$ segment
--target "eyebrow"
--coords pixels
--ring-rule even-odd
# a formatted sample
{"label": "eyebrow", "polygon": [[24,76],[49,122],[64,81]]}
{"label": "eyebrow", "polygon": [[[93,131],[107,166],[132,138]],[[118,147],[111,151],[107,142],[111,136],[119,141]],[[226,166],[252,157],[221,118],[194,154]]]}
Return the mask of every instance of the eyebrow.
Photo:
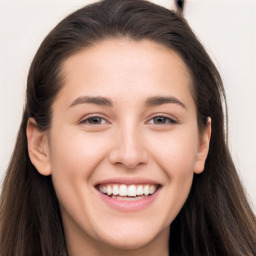
{"label": "eyebrow", "polygon": [[[71,107],[82,104],[93,104],[103,106],[109,106],[109,107],[113,106],[113,101],[109,98],[104,97],[100,96],[83,96],[76,99],[75,99],[69,107]],[[176,98],[172,96],[154,96],[152,97],[148,97],[146,100],[145,105],[149,107],[151,107],[166,104],[177,104],[186,109],[186,105]]]}
{"label": "eyebrow", "polygon": [[90,103],[88,104],[93,104],[103,106],[113,106],[113,103],[111,99],[105,97],[97,96],[81,96],[83,97],[79,97],[72,102],[72,104],[68,107],[72,107],[76,105]]}
{"label": "eyebrow", "polygon": [[146,106],[157,106],[159,105],[171,103],[172,104],[177,104],[184,108],[185,110],[186,108],[185,104],[181,102],[181,101],[176,98],[172,96],[153,96],[155,97],[151,97],[147,98],[146,102]]}

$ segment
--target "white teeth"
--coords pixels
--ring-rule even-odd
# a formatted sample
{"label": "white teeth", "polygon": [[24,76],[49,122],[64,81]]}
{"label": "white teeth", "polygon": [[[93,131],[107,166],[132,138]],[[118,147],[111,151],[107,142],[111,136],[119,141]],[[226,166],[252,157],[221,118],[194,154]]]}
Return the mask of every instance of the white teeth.
{"label": "white teeth", "polygon": [[147,186],[144,186],[144,194],[147,195],[149,194],[149,185],[145,185]]}
{"label": "white teeth", "polygon": [[128,194],[127,192],[128,196],[134,196],[132,197],[136,196],[136,186],[135,185],[131,185],[129,186],[128,187]]}
{"label": "white teeth", "polygon": [[122,196],[127,196],[127,186],[125,185],[121,185],[119,189],[119,195]]}
{"label": "white teeth", "polygon": [[113,195],[118,195],[119,194],[119,190],[118,185],[114,185],[113,188]]}
{"label": "white teeth", "polygon": [[111,185],[108,185],[107,188],[107,194],[110,195],[112,194],[112,189]]}
{"label": "white teeth", "polygon": [[149,188],[149,194],[153,194],[156,190],[156,186],[154,185],[150,185]]}
{"label": "white teeth", "polygon": [[156,190],[157,189],[157,185],[148,184],[144,185],[132,185],[120,184],[122,185],[116,184],[108,184],[104,185],[99,185],[98,187],[99,191],[109,196],[113,195],[114,196],[128,197],[127,196],[131,197],[142,196],[144,195],[147,196],[150,194],[153,194]]}
{"label": "white teeth", "polygon": [[145,196],[131,197],[126,197],[116,196],[112,196],[112,198],[123,201],[134,201],[148,197],[144,195]]}
{"label": "white teeth", "polygon": [[140,184],[137,188],[137,193],[136,191],[137,195],[143,195],[144,192],[142,184],[141,186]]}

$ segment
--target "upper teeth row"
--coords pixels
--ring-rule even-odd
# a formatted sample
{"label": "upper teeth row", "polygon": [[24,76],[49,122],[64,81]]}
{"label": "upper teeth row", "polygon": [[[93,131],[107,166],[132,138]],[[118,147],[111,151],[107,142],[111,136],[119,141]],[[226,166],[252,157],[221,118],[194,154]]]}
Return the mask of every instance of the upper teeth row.
{"label": "upper teeth row", "polygon": [[136,185],[115,184],[111,185],[99,185],[98,187],[101,192],[108,195],[114,194],[112,195],[127,196],[136,196],[153,194],[156,190],[157,186],[155,185],[148,185],[150,184],[144,185]]}

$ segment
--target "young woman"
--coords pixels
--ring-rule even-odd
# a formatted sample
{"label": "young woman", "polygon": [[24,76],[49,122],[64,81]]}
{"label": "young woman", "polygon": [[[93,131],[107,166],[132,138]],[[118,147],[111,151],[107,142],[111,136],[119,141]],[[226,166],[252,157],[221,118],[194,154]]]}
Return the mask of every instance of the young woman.
{"label": "young woman", "polygon": [[143,0],[105,0],[83,8],[68,16],[53,29],[42,43],[32,63],[28,77],[25,109],[13,156],[4,181],[0,207],[0,256],[59,255],[63,256],[130,255],[230,256],[253,255],[256,251],[255,217],[247,202],[226,143],[222,103],[226,98],[218,71],[184,19],[180,18],[169,10]]}

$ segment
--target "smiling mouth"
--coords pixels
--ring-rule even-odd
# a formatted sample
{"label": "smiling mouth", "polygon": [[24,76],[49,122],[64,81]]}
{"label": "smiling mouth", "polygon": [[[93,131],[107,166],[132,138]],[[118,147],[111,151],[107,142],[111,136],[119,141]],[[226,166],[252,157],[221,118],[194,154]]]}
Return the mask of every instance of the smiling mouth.
{"label": "smiling mouth", "polygon": [[133,201],[142,199],[148,197],[152,196],[157,190],[160,186],[153,184],[134,185],[118,184],[103,184],[101,185],[97,185],[96,188],[103,194],[111,198],[124,201]]}

